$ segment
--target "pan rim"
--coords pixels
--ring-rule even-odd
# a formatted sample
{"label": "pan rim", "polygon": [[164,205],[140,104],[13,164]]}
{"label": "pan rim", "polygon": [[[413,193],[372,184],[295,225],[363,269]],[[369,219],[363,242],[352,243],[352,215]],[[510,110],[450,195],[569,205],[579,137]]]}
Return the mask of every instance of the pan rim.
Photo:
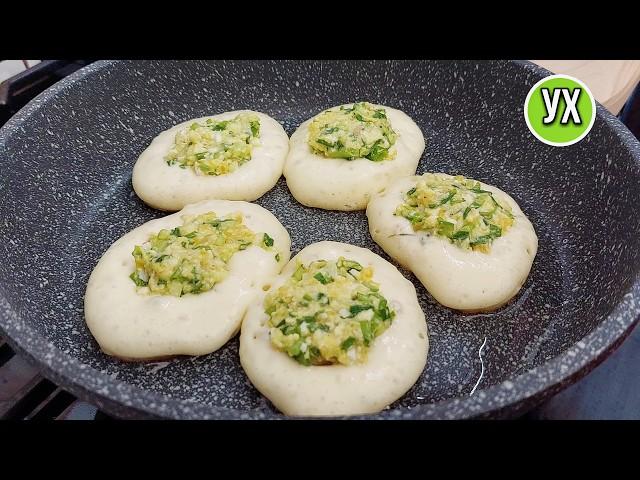
{"label": "pan rim", "polygon": [[[632,283],[618,303],[594,329],[563,352],[532,369],[486,388],[477,390],[474,395],[457,397],[423,405],[386,410],[378,414],[347,417],[358,419],[455,419],[487,416],[498,412],[511,413],[522,409],[527,402],[539,402],[585,375],[599,364],[622,343],[640,319],[640,272],[637,272]],[[147,418],[258,419],[262,418],[285,419],[285,415],[257,410],[241,410],[209,405],[170,397],[118,380],[87,365],[56,347],[28,324],[28,319],[20,316],[4,295],[0,285],[0,332],[15,350],[40,367],[42,374],[80,398],[88,400],[108,413],[127,418]],[[44,104],[75,84],[122,62],[121,60],[102,60],[89,65],[68,76],[40,94],[13,116],[0,130],[0,149],[4,146],[14,133]],[[618,139],[640,169],[640,144],[620,121],[597,102],[597,116]],[[542,78],[552,73],[528,61],[509,61],[535,77]]]}

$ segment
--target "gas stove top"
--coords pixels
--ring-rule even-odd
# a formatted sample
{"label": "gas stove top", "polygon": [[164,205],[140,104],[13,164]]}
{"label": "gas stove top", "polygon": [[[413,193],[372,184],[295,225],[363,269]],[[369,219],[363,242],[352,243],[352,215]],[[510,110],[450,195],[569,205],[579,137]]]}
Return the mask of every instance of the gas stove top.
{"label": "gas stove top", "polygon": [[[583,379],[523,416],[522,420],[537,419],[640,419],[640,383],[636,367],[640,364],[640,327],[638,327],[615,353]],[[0,419],[58,419],[81,420],[110,420],[111,417],[89,404],[80,400],[40,375],[39,371],[14,352],[4,339],[0,338]],[[88,64],[89,60],[0,61],[0,126],[38,94],[59,80]],[[627,102],[620,115],[621,120],[640,140],[640,84]],[[11,75],[6,79],[2,77],[4,71]]]}

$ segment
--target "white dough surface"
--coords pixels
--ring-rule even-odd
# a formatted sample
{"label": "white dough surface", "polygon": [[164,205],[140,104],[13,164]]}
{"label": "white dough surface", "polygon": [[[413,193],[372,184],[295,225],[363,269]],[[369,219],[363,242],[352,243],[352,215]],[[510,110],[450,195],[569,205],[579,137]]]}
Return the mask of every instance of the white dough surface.
{"label": "white dough surface", "polygon": [[[209,199],[218,199],[252,201],[258,199],[273,187],[281,176],[289,146],[289,139],[283,128],[277,121],[265,114],[246,110],[239,110],[190,120],[179,124],[159,134],[142,153],[134,166],[132,180],[134,191],[146,203],[154,208],[167,211],[176,211],[189,204]],[[260,145],[254,146],[251,159],[237,168],[234,172],[219,176],[198,174],[193,167],[181,168],[177,165],[169,166],[164,159],[174,143],[176,133],[194,122],[202,122],[210,118],[216,120],[229,120],[241,113],[252,113],[260,118]]]}
{"label": "white dough surface", "polygon": [[515,219],[513,226],[501,237],[494,240],[489,253],[461,249],[445,238],[425,232],[414,231],[409,221],[403,217],[394,215],[397,206],[402,203],[404,194],[414,186],[420,177],[412,176],[396,180],[383,192],[371,199],[366,212],[371,236],[380,247],[400,264],[413,272],[433,297],[444,306],[467,312],[495,310],[513,298],[520,290],[528,276],[537,251],[538,239],[533,226],[512,197],[494,186],[481,183],[481,188],[490,191],[498,201],[510,205]]}
{"label": "white dough surface", "polygon": [[285,414],[296,416],[321,416],[363,414],[377,412],[404,395],[418,379],[426,364],[428,349],[427,323],[418,302],[414,286],[391,264],[370,250],[342,243],[325,241],[306,246],[291,260],[272,284],[271,289],[276,289],[292,275],[296,268],[296,258],[306,264],[319,259],[336,260],[341,256],[374,268],[374,281],[380,283],[380,293],[385,296],[396,315],[390,327],[375,339],[369,351],[367,363],[347,365],[303,366],[271,345],[269,336],[268,317],[264,312],[263,303],[264,295],[255,301],[248,310],[243,322],[240,340],[240,359],[244,369],[254,386]]}
{"label": "white dough surface", "polygon": [[323,209],[348,211],[365,209],[370,197],[383,189],[396,178],[415,174],[421,156],[425,148],[425,139],[420,129],[411,118],[400,110],[378,105],[386,109],[386,113],[393,129],[399,135],[394,145],[398,153],[394,159],[376,162],[363,158],[351,160],[328,158],[314,152],[308,144],[309,126],[314,117],[301,124],[291,137],[289,150],[284,169],[284,175],[289,189],[296,200],[304,205]]}
{"label": "white dough surface", "polygon": [[[86,289],[84,305],[86,322],[91,332],[105,353],[129,360],[144,360],[179,355],[203,355],[217,350],[236,334],[248,306],[265,285],[269,285],[290,258],[290,238],[288,232],[270,212],[258,205],[239,201],[211,200],[191,205],[179,212],[147,222],[126,234],[110,246],[91,273]],[[280,254],[280,262],[275,261],[275,251],[267,251],[257,246],[252,246],[233,255],[229,263],[229,273],[225,279],[206,292],[179,296],[141,294],[128,276],[136,269],[132,252],[135,245],[141,245],[161,229],[169,229],[182,225],[181,215],[196,215],[210,211],[222,216],[240,211],[244,214],[244,224],[256,233],[267,232],[274,240],[274,247]]]}

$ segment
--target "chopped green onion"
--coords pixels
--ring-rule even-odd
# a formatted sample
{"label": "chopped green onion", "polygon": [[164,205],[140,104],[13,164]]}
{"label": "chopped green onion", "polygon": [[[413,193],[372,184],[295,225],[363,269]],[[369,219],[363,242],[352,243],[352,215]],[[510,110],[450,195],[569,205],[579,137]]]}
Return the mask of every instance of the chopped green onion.
{"label": "chopped green onion", "polygon": [[251,121],[250,124],[250,128],[253,136],[256,137],[259,135],[260,128],[260,124],[259,121]]}
{"label": "chopped green onion", "polygon": [[304,273],[306,270],[306,269],[303,265],[299,265],[298,267],[292,276],[296,281],[301,281]]}
{"label": "chopped green onion", "polygon": [[440,235],[447,236],[445,237],[450,237],[453,233],[455,226],[453,223],[445,221],[441,219],[438,219],[438,228],[437,233]]}
{"label": "chopped green onion", "polygon": [[494,237],[495,238],[502,236],[502,230],[499,226],[492,224],[489,225],[490,231],[490,236]]}
{"label": "chopped green onion", "polygon": [[454,240],[463,240],[468,238],[469,236],[469,232],[464,230],[460,230],[450,235],[452,236],[448,237]]}
{"label": "chopped green onion", "polygon": [[266,233],[264,233],[263,236],[263,243],[268,247],[269,247],[273,246],[274,242],[273,238],[271,237]]}
{"label": "chopped green onion", "polygon": [[148,282],[146,281],[141,279],[136,271],[132,273],[129,277],[138,287],[147,286]]}
{"label": "chopped green onion", "polygon": [[322,145],[329,147],[334,147],[335,145],[335,143],[330,143],[327,141],[323,139],[317,139],[316,142]]}
{"label": "chopped green onion", "polygon": [[445,205],[447,203],[454,197],[456,193],[455,191],[452,191],[448,193],[449,194],[442,199],[441,199],[439,203],[435,204],[429,205],[429,208],[435,208],[439,206]]}
{"label": "chopped green onion", "polygon": [[364,157],[370,160],[376,162],[384,160],[385,156],[387,155],[388,149],[381,145],[381,140],[377,140],[371,148],[370,153]]}
{"label": "chopped green onion", "polygon": [[359,305],[355,304],[357,305],[351,305],[349,310],[351,318],[352,317],[354,317],[360,313],[360,312],[368,310],[374,308],[370,305]]}
{"label": "chopped green onion", "polygon": [[354,270],[361,271],[362,267],[358,262],[345,260],[341,260],[338,266],[341,267],[345,268],[347,270],[356,269]]}
{"label": "chopped green onion", "polygon": [[486,236],[482,236],[478,237],[472,241],[470,241],[470,245],[472,246],[486,244],[491,243],[492,239],[494,238],[490,235],[484,235]]}
{"label": "chopped green onion", "polygon": [[371,322],[367,321],[361,321],[360,324],[361,330],[363,337],[364,342],[366,346],[369,346],[371,341],[373,338],[373,330],[372,332]]}
{"label": "chopped green onion", "polygon": [[325,284],[332,282],[333,280],[330,276],[326,275],[325,275],[321,272],[317,272],[314,276],[314,278],[320,282],[320,283]]}
{"label": "chopped green onion", "polygon": [[215,131],[220,131],[225,130],[229,122],[230,121],[221,121],[216,123],[210,128]]}
{"label": "chopped green onion", "polygon": [[352,336],[350,336],[340,344],[341,349],[346,351],[347,350],[353,346],[356,342],[356,338]]}

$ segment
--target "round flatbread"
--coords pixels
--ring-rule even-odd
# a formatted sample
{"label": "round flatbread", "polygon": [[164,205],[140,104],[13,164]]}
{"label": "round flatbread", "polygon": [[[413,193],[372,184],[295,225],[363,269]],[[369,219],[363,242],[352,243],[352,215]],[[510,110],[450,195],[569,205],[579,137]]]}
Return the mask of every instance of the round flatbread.
{"label": "round flatbread", "polygon": [[307,246],[291,260],[272,284],[269,292],[274,292],[295,274],[299,264],[308,265],[317,260],[335,261],[341,257],[357,262],[364,268],[373,267],[373,280],[379,284],[379,293],[384,296],[395,315],[389,327],[373,340],[365,363],[320,365],[305,365],[273,346],[270,336],[269,317],[265,312],[265,298],[258,298],[248,310],[243,323],[240,340],[240,361],[252,384],[280,410],[287,415],[306,416],[346,415],[371,413],[379,411],[406,393],[417,380],[426,365],[428,346],[427,326],[413,286],[394,266],[369,250],[342,243],[324,241]]}
{"label": "round flatbread", "polygon": [[[537,251],[538,240],[533,226],[512,197],[495,187],[479,182],[479,190],[488,191],[499,204],[509,206],[514,223],[502,234],[493,240],[488,251],[478,251],[462,248],[448,238],[440,235],[414,229],[410,220],[397,213],[398,206],[405,202],[407,192],[411,191],[422,177],[412,176],[396,180],[382,193],[372,198],[366,210],[370,233],[376,243],[403,266],[412,271],[434,298],[443,305],[461,311],[474,312],[495,310],[506,303],[518,293],[527,278]],[[448,174],[434,174],[443,179],[454,179]],[[466,209],[465,204],[461,203],[459,209]],[[442,202],[446,197],[435,202]]]}
{"label": "round flatbread", "polygon": [[[262,196],[274,186],[282,174],[284,163],[288,150],[288,136],[280,124],[264,113],[242,110],[194,119],[181,123],[159,134],[139,157],[133,169],[133,187],[137,195],[146,203],[154,208],[169,211],[176,211],[189,204],[209,199],[219,199],[253,201]],[[188,129],[194,122],[205,124],[209,119],[213,122],[227,121],[235,118],[241,114],[256,115],[259,120],[259,143],[252,147],[250,160],[240,165],[233,172],[216,175],[208,174],[193,166],[181,168],[179,163],[167,164],[167,155],[174,145],[178,132]]]}
{"label": "round flatbread", "polygon": [[[239,201],[212,200],[190,205],[180,212],[148,222],[121,237],[106,251],[92,272],[87,285],[84,304],[86,322],[91,332],[105,353],[127,360],[143,360],[180,355],[203,355],[217,350],[236,334],[248,306],[265,285],[269,285],[290,257],[290,238],[287,231],[271,213],[258,205]],[[151,236],[164,229],[170,230],[183,224],[183,218],[208,213],[213,211],[218,218],[241,212],[244,225],[257,234],[264,231],[271,239],[269,248],[253,245],[233,254],[228,263],[228,272],[225,278],[207,291],[179,296],[149,293],[146,288],[138,288],[130,276],[137,269],[132,252],[136,246],[145,244]]]}
{"label": "round flatbread", "polygon": [[[284,169],[284,175],[289,189],[297,201],[307,206],[331,210],[339,210],[348,211],[365,209],[370,197],[383,189],[395,178],[414,174],[421,156],[425,148],[425,140],[420,129],[411,118],[401,111],[381,105],[373,105],[374,108],[382,108],[397,136],[395,143],[395,158],[379,161],[373,161],[366,158],[355,158],[351,161],[340,158],[328,158],[312,149],[308,143],[310,125],[315,117],[303,122],[291,137],[289,150]],[[331,110],[353,107],[353,103],[329,109]]]}

